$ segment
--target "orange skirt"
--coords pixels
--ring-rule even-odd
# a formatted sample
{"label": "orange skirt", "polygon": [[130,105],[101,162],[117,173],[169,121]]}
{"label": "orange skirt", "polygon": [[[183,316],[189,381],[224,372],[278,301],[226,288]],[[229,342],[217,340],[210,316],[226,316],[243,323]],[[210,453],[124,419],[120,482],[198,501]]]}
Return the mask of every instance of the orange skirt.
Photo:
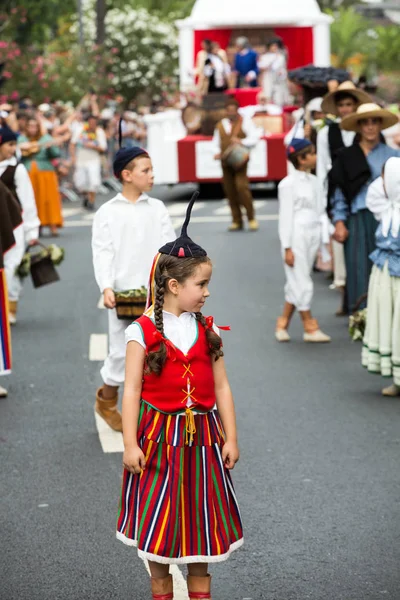
{"label": "orange skirt", "polygon": [[38,216],[42,226],[56,226],[61,227],[63,223],[61,197],[59,192],[57,176],[54,171],[43,171],[39,170],[36,162],[32,162],[31,169],[29,173],[34,192],[38,212]]}

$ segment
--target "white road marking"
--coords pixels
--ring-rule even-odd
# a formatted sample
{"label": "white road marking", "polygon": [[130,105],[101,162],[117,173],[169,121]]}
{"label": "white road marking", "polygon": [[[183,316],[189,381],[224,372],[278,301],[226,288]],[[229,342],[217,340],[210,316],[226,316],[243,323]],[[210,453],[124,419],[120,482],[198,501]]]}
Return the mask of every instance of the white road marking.
{"label": "white road marking", "polygon": [[[195,216],[191,218],[191,223],[206,223],[231,222],[231,217],[229,216]],[[259,221],[276,221],[280,218],[278,214],[269,214],[267,215],[256,215],[256,219]],[[174,227],[177,227],[183,223],[184,219],[175,219],[173,222]]]}
{"label": "white road marking", "polygon": [[89,351],[89,361],[104,361],[107,356],[108,352],[108,334],[90,334]]}
{"label": "white road marking", "polygon": [[[215,214],[207,216],[192,216],[191,223],[215,223],[222,222],[220,223],[231,222],[230,211],[227,207],[226,214],[220,215]],[[89,221],[64,221],[64,227],[68,228],[73,227],[91,227],[92,223]],[[279,215],[277,214],[269,214],[265,215],[256,215],[257,221],[278,221]],[[172,221],[173,227],[176,228],[182,225],[184,221],[184,216],[173,218]],[[220,208],[215,210],[221,210]]]}
{"label": "white road marking", "polygon": [[221,206],[221,207],[214,210],[214,214],[217,215],[229,215],[232,213],[228,204],[225,205]]}
{"label": "white road marking", "polygon": [[109,427],[105,421],[95,412],[95,420],[100,442],[104,453],[123,453],[124,449],[123,438],[122,433],[115,431]]}
{"label": "white road marking", "polygon": [[95,212],[91,213],[90,213],[83,216],[83,218],[85,221],[89,221],[91,224],[94,219],[95,215]]}
{"label": "white road marking", "polygon": [[92,222],[83,220],[73,220],[69,221],[65,221],[63,225],[64,228],[79,227],[92,227]]}
{"label": "white road marking", "polygon": [[[172,203],[174,204],[167,205],[167,207],[168,211],[171,216],[185,216],[187,207],[187,203]],[[192,210],[194,211],[199,210],[205,207],[207,203],[203,202],[196,202]]]}
{"label": "white road marking", "polygon": [[254,200],[253,202],[254,208],[258,209],[264,207],[267,203],[267,201],[263,200]]}
{"label": "white road marking", "polygon": [[[188,594],[187,585],[184,577],[182,573],[177,565],[170,565],[170,573],[173,577],[174,591],[174,600],[188,600]],[[151,575],[147,559],[144,561],[147,572]]]}
{"label": "white road marking", "polygon": [[[216,215],[230,215],[231,213],[229,205],[226,200],[224,200],[225,204],[222,206],[214,210],[213,213]],[[253,203],[255,209],[259,209],[265,206],[266,205],[266,201],[262,200],[254,200]],[[242,211],[245,215],[245,210],[243,206]]]}
{"label": "white road marking", "polygon": [[62,210],[62,214],[64,218],[66,218],[74,216],[81,214],[85,213],[84,212],[82,208],[74,208],[64,207]]}

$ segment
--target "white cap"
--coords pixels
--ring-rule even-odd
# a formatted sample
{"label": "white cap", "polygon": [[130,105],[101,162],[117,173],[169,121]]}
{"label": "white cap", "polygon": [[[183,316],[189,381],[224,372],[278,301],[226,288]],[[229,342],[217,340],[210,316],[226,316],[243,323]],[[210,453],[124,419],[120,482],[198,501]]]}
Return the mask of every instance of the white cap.
{"label": "white cap", "polygon": [[39,111],[44,113],[49,111],[51,110],[51,106],[47,103],[44,103],[40,105],[39,104],[38,109]]}
{"label": "white cap", "polygon": [[114,113],[112,109],[110,108],[105,108],[101,111],[100,116],[100,118],[104,120],[108,120],[113,118]]}
{"label": "white cap", "polygon": [[307,111],[312,112],[322,112],[322,104],[323,98],[321,97],[317,97],[308,102],[307,106],[306,107]]}

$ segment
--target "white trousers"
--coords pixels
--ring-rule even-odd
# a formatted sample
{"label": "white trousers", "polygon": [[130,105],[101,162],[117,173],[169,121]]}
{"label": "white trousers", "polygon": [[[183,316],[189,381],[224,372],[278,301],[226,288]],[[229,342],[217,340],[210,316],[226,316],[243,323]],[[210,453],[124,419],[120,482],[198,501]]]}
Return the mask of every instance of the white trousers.
{"label": "white trousers", "polygon": [[295,222],[292,244],[292,250],[295,258],[294,267],[289,267],[284,262],[284,268],[286,277],[285,294],[285,300],[296,307],[298,311],[307,311],[311,309],[311,305],[313,294],[313,283],[311,275],[321,241],[321,234],[320,225],[313,223],[306,225]]}
{"label": "white trousers", "polygon": [[108,314],[109,336],[109,352],[107,357],[101,370],[101,375],[104,383],[108,385],[117,387],[123,383],[125,378],[125,355],[126,351],[125,338],[125,330],[130,323],[126,320],[118,320],[115,309],[107,310]]}
{"label": "white trousers", "polygon": [[4,264],[7,281],[8,295],[10,301],[18,301],[22,287],[20,278],[15,273],[16,268],[20,265],[25,249],[24,231],[22,224],[16,229],[14,231],[15,245],[8,251],[6,253],[4,257]]}
{"label": "white trousers", "polygon": [[74,184],[79,192],[97,192],[101,184],[101,165],[100,161],[94,161],[91,163],[85,163],[81,165],[77,164],[74,174]]}

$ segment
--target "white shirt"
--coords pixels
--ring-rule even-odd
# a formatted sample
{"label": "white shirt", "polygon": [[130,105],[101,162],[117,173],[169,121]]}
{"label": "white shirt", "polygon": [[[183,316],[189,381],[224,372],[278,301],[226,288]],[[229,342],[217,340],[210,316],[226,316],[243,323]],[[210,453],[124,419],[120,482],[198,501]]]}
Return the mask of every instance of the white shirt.
{"label": "white shirt", "polygon": [[294,227],[299,224],[312,225],[319,225],[325,214],[325,200],[316,176],[305,172],[296,170],[281,181],[278,187],[279,211],[279,236],[282,248],[292,248],[293,233]]}
{"label": "white shirt", "polygon": [[0,178],[8,166],[17,166],[14,179],[17,195],[23,210],[23,225],[25,242],[28,243],[32,240],[38,239],[39,233],[40,222],[38,217],[36,204],[33,189],[29,175],[25,166],[21,163],[17,165],[17,161],[15,157],[10,158],[12,159],[1,161],[0,164]]}
{"label": "white shirt", "polygon": [[[325,126],[317,133],[317,158],[316,173],[321,185],[322,185],[325,193],[328,191],[328,174],[332,167],[332,162],[330,154],[328,137],[329,127]],[[354,140],[355,132],[343,130],[341,130],[343,141],[346,147],[351,146]]]}
{"label": "white shirt", "polygon": [[[244,117],[242,123],[242,129],[246,136],[245,138],[241,139],[241,144],[242,144],[250,149],[256,145],[260,138],[260,133],[259,131],[251,119]],[[215,148],[216,153],[220,151],[221,146],[221,142],[220,135],[218,128],[215,128],[214,133],[213,140],[213,144]],[[232,131],[233,124],[228,118],[224,118],[221,122],[224,129],[227,134],[230,135]]]}
{"label": "white shirt", "polygon": [[136,203],[130,202],[121,194],[117,194],[114,198],[102,205],[96,213],[93,223],[92,238],[92,248],[95,277],[101,292],[106,288],[111,288],[117,291],[147,287],[151,268],[154,257],[162,245],[176,239],[169,214],[163,202],[143,194],[139,198]]}
{"label": "white shirt", "polygon": [[[96,150],[84,147],[79,143],[84,130],[85,125],[83,123],[78,128],[77,126],[72,135],[71,143],[76,145],[76,159],[78,166],[89,163],[97,162],[101,162],[101,154]],[[107,146],[107,140],[105,132],[101,127],[97,127],[96,132],[96,142],[99,149],[106,152]]]}
{"label": "white shirt", "polygon": [[[186,355],[197,339],[198,323],[194,313],[186,312],[182,313],[179,317],[166,311],[163,311],[164,334],[174,345],[177,348]],[[146,348],[141,328],[138,324],[134,322],[125,330],[125,338],[126,344],[132,341],[136,341],[144,348]],[[213,325],[214,330],[219,336],[220,334],[218,327]],[[155,316],[149,315],[153,322]]]}

